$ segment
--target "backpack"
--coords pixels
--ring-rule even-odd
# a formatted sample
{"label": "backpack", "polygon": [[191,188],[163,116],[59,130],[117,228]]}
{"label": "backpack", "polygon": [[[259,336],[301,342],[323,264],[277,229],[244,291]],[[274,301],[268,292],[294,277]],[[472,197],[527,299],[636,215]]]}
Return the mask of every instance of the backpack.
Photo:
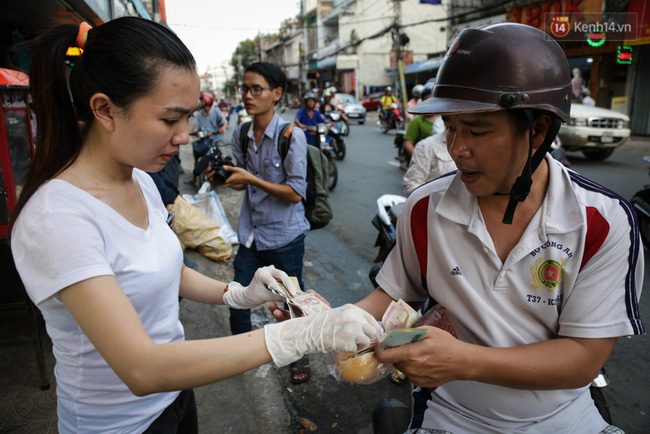
{"label": "backpack", "polygon": [[[333,212],[328,193],[329,187],[328,183],[329,179],[329,163],[326,156],[316,147],[311,145],[307,145],[307,174],[306,179],[307,183],[306,196],[302,201],[305,209],[305,215],[310,224],[310,230],[313,230],[325,227],[333,217]],[[278,152],[281,157],[283,162],[288,152],[290,144],[291,136],[294,126],[293,124],[287,123],[282,127],[278,143]],[[242,125],[240,132],[239,139],[243,157],[245,162],[246,158],[249,138],[248,133],[252,122],[247,122]]]}

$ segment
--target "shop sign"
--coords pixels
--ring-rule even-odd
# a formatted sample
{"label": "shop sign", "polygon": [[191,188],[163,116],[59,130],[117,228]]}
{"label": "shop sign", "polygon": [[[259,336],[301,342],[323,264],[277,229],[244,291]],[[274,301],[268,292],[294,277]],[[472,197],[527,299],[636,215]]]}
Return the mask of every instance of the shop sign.
{"label": "shop sign", "polygon": [[611,103],[611,110],[627,115],[628,113],[628,97],[613,97]]}

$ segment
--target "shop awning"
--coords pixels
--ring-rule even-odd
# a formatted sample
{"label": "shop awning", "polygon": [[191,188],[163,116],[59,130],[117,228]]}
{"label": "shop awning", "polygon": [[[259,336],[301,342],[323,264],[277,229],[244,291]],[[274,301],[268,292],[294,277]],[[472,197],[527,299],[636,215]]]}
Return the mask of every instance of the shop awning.
{"label": "shop awning", "polygon": [[0,86],[5,87],[29,87],[29,79],[28,75],[22,72],[10,69],[0,68]]}
{"label": "shop awning", "polygon": [[404,70],[404,74],[412,74],[417,73],[434,70],[439,68],[442,63],[442,58],[431,58],[433,59],[428,59],[424,61],[418,62],[412,64],[407,66]]}

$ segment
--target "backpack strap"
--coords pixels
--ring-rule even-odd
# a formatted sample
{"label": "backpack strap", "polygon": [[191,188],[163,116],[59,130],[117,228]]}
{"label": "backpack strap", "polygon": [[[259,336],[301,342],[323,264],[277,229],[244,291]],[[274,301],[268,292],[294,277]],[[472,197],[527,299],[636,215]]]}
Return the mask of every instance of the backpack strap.
{"label": "backpack strap", "polygon": [[246,168],[247,152],[249,141],[248,132],[250,129],[252,121],[247,122],[243,123],[240,130],[239,139],[244,164],[244,168]]}
{"label": "backpack strap", "polygon": [[278,152],[284,162],[285,157],[288,153],[292,133],[295,126],[294,124],[288,123],[282,126],[280,134],[281,134],[278,140]]}

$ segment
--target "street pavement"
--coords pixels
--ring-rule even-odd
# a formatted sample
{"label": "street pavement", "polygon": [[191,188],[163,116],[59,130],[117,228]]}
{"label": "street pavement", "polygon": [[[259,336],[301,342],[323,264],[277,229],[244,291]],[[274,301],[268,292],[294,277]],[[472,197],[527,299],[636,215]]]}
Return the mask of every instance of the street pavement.
{"label": "street pavement", "polygon": [[[288,369],[268,364],[228,380],[195,389],[201,433],[295,433],[306,432],[329,433],[372,433],[372,410],[382,398],[396,398],[404,404],[409,404],[410,384],[396,386],[386,379],[367,387],[337,382],[327,371],[325,355],[311,356],[312,378],[306,383],[295,385],[290,383]],[[40,328],[50,385],[50,390],[41,390],[33,346],[25,340],[0,347],[0,433],[56,433],[56,397],[51,346],[41,319]],[[368,291],[367,275],[370,265],[327,229],[307,233],[304,278],[307,287],[316,289],[337,305],[358,300]],[[183,300],[181,304],[181,318],[188,340],[229,336],[228,310],[221,306],[210,306]],[[232,258],[223,262],[214,262],[193,251],[188,251],[186,255],[196,262],[201,273],[229,282],[233,277]],[[231,226],[236,229],[242,195],[229,189],[216,189]],[[24,318],[0,318],[0,339],[29,334]],[[191,171],[191,148],[187,146],[182,148],[181,156],[185,174],[181,174],[181,181],[188,178]],[[264,307],[253,310],[254,325],[260,327],[272,320]],[[650,150],[650,138],[635,138],[624,146],[635,146]],[[181,182],[181,193],[195,193],[196,189]],[[368,124],[374,122],[370,114]]]}

